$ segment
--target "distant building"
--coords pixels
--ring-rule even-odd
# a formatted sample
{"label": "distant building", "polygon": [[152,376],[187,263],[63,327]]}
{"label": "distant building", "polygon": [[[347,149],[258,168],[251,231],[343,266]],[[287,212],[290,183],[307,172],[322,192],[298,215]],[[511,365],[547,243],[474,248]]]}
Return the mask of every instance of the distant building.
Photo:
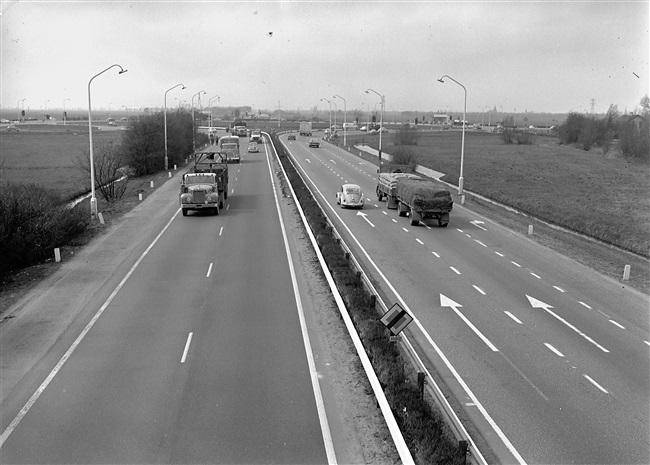
{"label": "distant building", "polygon": [[448,115],[438,114],[434,114],[433,117],[433,124],[438,124],[442,125],[443,124],[448,123],[451,121],[451,117]]}

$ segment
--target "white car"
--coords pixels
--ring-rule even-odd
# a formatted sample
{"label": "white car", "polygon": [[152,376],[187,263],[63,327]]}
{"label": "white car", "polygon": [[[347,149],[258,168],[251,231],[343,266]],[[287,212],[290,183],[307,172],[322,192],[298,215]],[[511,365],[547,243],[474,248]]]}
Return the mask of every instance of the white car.
{"label": "white car", "polygon": [[248,153],[257,153],[259,152],[259,148],[257,142],[251,142],[250,144],[249,142],[247,149]]}
{"label": "white car", "polygon": [[336,194],[336,200],[337,204],[341,206],[341,208],[349,207],[352,208],[363,208],[364,204],[363,194],[361,189],[359,185],[353,184],[343,184],[339,189]]}

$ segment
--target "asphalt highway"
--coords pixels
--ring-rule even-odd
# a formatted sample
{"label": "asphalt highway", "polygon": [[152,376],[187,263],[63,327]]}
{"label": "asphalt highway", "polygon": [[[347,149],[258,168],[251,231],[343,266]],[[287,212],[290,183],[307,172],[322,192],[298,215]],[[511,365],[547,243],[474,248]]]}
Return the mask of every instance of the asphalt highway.
{"label": "asphalt highway", "polygon": [[112,281],[84,304],[85,311],[61,338],[70,348],[54,366],[61,352],[47,355],[13,390],[3,393],[1,463],[324,463],[336,461],[320,394],[314,384],[317,376],[310,364],[298,308],[264,146],[259,153],[248,154],[243,143],[241,164],[230,165],[229,195],[225,207],[217,217],[194,211],[184,218],[178,209],[176,186],[163,204],[166,222],[150,232],[150,240],[135,250],[128,266],[114,269]]}
{"label": "asphalt highway", "polygon": [[[649,296],[636,292],[489,220],[455,203],[448,228],[439,228],[435,219],[415,227],[376,198],[376,166],[342,149],[322,141],[320,148],[309,148],[306,136],[290,142],[284,134],[282,139],[319,200],[388,302],[400,302],[415,318],[410,328],[426,356],[442,372],[467,414],[478,427],[494,451],[507,463],[584,464],[649,463],[650,368]],[[367,200],[363,210],[343,210],[336,205],[335,193],[342,183],[360,184]]]}

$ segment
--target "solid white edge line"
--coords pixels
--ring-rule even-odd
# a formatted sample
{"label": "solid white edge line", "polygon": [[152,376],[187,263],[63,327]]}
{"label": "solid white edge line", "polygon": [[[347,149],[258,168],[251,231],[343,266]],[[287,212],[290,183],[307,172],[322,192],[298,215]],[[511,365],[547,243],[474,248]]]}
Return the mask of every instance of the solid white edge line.
{"label": "solid white edge line", "polygon": [[189,349],[193,336],[193,332],[190,332],[188,336],[181,360],[180,363],[184,363],[186,359]]}
{"label": "solid white edge line", "polygon": [[[337,217],[352,239],[371,265],[398,300],[400,304],[412,317],[413,321],[446,366],[450,370],[454,377],[465,391],[467,395],[474,403],[483,416],[520,465],[526,465],[527,463],[513,445],[484,407],[458,372],[432,338],[404,300],[358,240],[356,237],[334,209],[328,202],[326,197],[318,188],[301,166],[302,173],[309,181],[315,190],[319,194],[331,211],[333,215]],[[292,157],[298,166],[299,165],[296,159]],[[463,232],[459,228],[458,231]]]}
{"label": "solid white edge line", "polygon": [[[312,386],[314,393],[327,459],[329,464],[336,465],[337,461],[325,408],[311,346],[302,304],[290,248],[276,190],[268,147],[269,146],[265,145],[267,164],[277,211],[281,227],[287,259],[290,271],[292,284],[306,353]],[[288,180],[288,178],[283,170],[284,177]],[[296,198],[292,190],[293,197]]]}
{"label": "solid white edge line", "polygon": [[81,342],[121,289],[145,257],[168,228],[181,210],[180,207],[161,231],[134,264],[90,321],[82,331],[54,368],[6,429],[0,437],[0,449],[8,438],[41,395],[76,349]]}

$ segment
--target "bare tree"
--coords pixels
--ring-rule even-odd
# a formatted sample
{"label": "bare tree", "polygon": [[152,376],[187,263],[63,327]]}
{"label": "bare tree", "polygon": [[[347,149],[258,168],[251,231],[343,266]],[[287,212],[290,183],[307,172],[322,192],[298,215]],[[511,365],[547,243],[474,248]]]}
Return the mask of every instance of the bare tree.
{"label": "bare tree", "polygon": [[[94,144],[93,149],[94,173],[95,183],[103,198],[109,202],[114,202],[122,197],[126,189],[129,178],[129,171],[124,162],[123,152],[120,145],[115,144],[111,141],[106,141],[100,140]],[[84,150],[83,154],[78,157],[74,162],[78,169],[87,174],[90,174],[90,152]]]}

